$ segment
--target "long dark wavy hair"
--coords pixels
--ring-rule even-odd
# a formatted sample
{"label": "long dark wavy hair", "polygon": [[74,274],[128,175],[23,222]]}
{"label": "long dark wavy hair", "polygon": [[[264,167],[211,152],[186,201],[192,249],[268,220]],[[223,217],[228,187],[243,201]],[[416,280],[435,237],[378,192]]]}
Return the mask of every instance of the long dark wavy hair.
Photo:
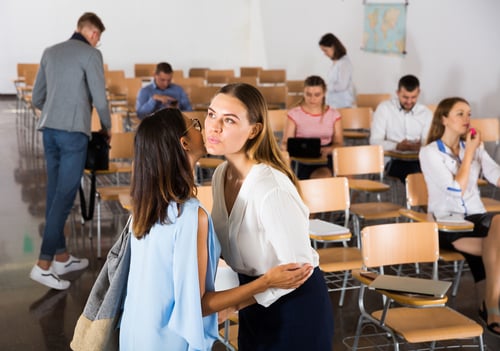
{"label": "long dark wavy hair", "polygon": [[134,143],[134,157],[131,190],[133,221],[133,232],[136,237],[140,238],[147,234],[155,223],[167,223],[171,221],[167,217],[167,208],[172,201],[179,204],[179,213],[181,213],[183,203],[196,194],[193,171],[187,155],[181,144],[180,140],[187,130],[185,119],[180,110],[173,108],[165,108],[143,119],[137,130]]}

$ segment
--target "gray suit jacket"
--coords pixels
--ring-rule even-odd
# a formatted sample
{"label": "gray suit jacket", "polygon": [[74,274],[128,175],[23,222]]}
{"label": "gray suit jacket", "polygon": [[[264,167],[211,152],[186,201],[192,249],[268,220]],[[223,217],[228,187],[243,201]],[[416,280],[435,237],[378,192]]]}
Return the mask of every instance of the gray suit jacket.
{"label": "gray suit jacket", "polygon": [[96,108],[103,128],[107,129],[111,128],[111,122],[108,102],[106,98],[105,83],[102,54],[92,46],[80,40],[71,39],[48,48],[44,51],[32,94],[32,101],[34,106],[42,110],[42,115],[38,125],[39,129],[49,128],[73,132],[81,132],[90,136],[91,126],[91,118],[92,104]]}

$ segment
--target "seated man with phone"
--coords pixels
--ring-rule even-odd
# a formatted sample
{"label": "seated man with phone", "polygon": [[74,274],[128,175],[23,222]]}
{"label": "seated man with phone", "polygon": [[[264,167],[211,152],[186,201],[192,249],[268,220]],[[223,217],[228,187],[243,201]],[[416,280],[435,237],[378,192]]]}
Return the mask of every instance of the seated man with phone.
{"label": "seated man with phone", "polygon": [[165,62],[160,62],[156,68],[153,82],[145,86],[139,91],[136,102],[136,110],[138,118],[142,119],[146,116],[160,109],[168,107],[176,107],[183,111],[191,111],[192,107],[188,97],[184,90],[181,86],[171,83],[173,75],[173,71],[171,65]]}

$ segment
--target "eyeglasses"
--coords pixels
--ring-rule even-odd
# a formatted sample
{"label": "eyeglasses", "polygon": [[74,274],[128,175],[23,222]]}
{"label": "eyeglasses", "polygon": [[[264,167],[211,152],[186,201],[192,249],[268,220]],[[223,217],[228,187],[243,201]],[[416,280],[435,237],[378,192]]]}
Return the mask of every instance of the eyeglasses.
{"label": "eyeglasses", "polygon": [[190,120],[193,122],[192,123],[185,131],[183,134],[186,135],[190,128],[193,128],[200,132],[202,131],[202,125],[200,121],[198,119],[194,118]]}

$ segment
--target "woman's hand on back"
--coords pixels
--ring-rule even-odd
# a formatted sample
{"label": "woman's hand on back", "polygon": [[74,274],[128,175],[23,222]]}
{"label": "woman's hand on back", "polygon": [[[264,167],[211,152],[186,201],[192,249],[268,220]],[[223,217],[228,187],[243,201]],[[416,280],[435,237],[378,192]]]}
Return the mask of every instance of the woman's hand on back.
{"label": "woman's hand on back", "polygon": [[301,285],[308,279],[311,274],[313,269],[312,265],[308,264],[292,263],[276,266],[268,270],[264,275],[267,280],[267,285],[270,289],[271,287],[285,289],[292,289],[297,288]]}

